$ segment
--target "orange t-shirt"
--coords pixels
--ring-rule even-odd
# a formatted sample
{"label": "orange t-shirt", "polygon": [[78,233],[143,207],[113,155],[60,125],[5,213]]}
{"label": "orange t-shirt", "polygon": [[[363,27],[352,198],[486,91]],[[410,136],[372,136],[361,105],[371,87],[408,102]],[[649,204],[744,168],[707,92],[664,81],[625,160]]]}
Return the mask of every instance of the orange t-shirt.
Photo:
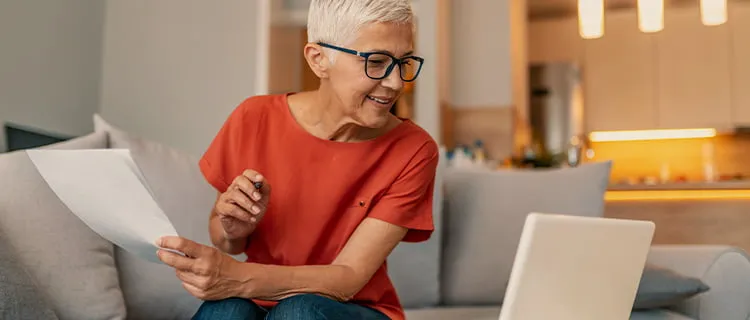
{"label": "orange t-shirt", "polygon": [[[262,174],[272,186],[271,198],[266,214],[250,237],[246,250],[247,262],[292,266],[330,264],[340,252],[358,225],[368,216],[410,229],[403,241],[416,242],[427,240],[433,231],[432,204],[435,173],[438,159],[438,147],[429,134],[408,119],[380,137],[368,141],[353,143],[330,141],[313,136],[302,128],[293,117],[288,106],[286,94],[253,97],[246,100],[234,110],[200,161],[200,167],[208,182],[221,192],[226,190],[234,178],[247,169],[253,169]],[[369,282],[354,298],[352,302],[377,309],[395,320],[404,319],[403,309],[383,263]],[[272,307],[276,302],[254,301],[262,306]]]}

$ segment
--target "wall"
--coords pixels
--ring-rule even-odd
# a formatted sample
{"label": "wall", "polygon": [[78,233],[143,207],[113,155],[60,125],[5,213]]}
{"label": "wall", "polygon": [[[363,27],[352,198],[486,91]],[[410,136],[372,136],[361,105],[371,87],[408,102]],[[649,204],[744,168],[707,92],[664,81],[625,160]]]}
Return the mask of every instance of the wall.
{"label": "wall", "polygon": [[198,155],[204,151],[230,112],[245,98],[260,93],[256,77],[268,71],[257,67],[265,54],[256,43],[260,35],[258,27],[265,19],[261,13],[266,1],[224,0],[221,5],[201,0],[109,0],[107,4],[106,15],[101,102],[101,112],[104,118],[115,125],[144,137],[155,140]]}
{"label": "wall", "polygon": [[[99,90],[104,2],[97,0],[59,0],[53,1],[23,0],[19,1],[0,1],[0,41],[2,48],[0,56],[0,122],[8,121],[63,135],[81,135],[93,130],[91,115],[97,110]],[[5,150],[5,137],[0,129],[0,151]]]}
{"label": "wall", "polygon": [[448,29],[451,24],[450,17],[451,2],[447,0],[413,0],[413,5],[417,19],[416,50],[416,54],[424,58],[425,62],[418,78],[415,83],[414,100],[414,121],[423,128],[440,144],[444,144],[446,139],[441,131],[441,106],[448,98],[449,92],[448,88],[450,69],[450,52],[449,48],[451,37]]}
{"label": "wall", "polygon": [[[282,46],[294,41],[295,28],[271,28],[269,18],[263,13],[271,10],[271,0],[249,1],[231,0],[218,7],[200,0],[124,1],[65,0],[49,3],[32,0],[0,3],[0,40],[10,44],[3,53],[12,58],[0,60],[0,119],[9,120],[55,132],[78,135],[91,131],[91,114],[99,110],[108,121],[129,131],[195,153],[202,152],[230,111],[245,97],[260,93],[294,90],[299,81],[279,65],[281,60],[269,56],[269,49],[258,44]],[[471,143],[476,138],[486,140],[491,155],[502,157],[511,151],[514,121],[519,117],[512,107],[523,106],[523,70],[517,67],[523,57],[523,6],[521,2],[478,0],[470,2],[413,0],[420,14],[417,50],[429,60],[417,86],[414,119],[439,141]],[[447,140],[442,132],[447,127],[452,128]]]}
{"label": "wall", "polygon": [[451,15],[451,54],[451,88],[450,99],[447,103],[446,117],[452,118],[448,126],[452,132],[452,144],[471,144],[478,138],[484,142],[490,158],[501,159],[508,157],[514,149],[515,136],[523,143],[524,136],[518,134],[516,128],[523,130],[527,121],[528,97],[528,69],[526,54],[527,35],[526,0],[477,0],[467,1],[453,0]]}
{"label": "wall", "polygon": [[473,0],[469,1],[453,0],[451,20],[452,46],[451,58],[452,80],[451,102],[455,107],[466,108],[508,106],[512,104],[511,45],[511,25],[509,0]]}

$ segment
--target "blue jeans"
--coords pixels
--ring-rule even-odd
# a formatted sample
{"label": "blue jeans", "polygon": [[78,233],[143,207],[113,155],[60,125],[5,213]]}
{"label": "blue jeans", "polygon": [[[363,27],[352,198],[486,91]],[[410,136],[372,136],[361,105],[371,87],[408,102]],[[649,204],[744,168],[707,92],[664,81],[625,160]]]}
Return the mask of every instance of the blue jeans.
{"label": "blue jeans", "polygon": [[213,319],[218,320],[348,320],[352,319],[373,320],[390,320],[387,316],[376,310],[363,306],[335,301],[321,296],[310,294],[302,294],[282,300],[268,312],[248,299],[232,298],[216,301],[207,301],[203,303],[193,318],[193,320]]}

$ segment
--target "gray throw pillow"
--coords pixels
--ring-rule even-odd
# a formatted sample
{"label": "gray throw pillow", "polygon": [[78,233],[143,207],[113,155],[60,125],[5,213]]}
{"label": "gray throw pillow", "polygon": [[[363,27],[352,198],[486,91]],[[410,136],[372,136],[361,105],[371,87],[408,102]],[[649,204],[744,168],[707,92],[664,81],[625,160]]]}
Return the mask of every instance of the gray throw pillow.
{"label": "gray throw pillow", "polygon": [[697,278],[685,276],[669,269],[647,264],[642,275],[636,296],[633,309],[638,310],[670,307],[682,302],[685,300],[709,290],[709,286]]}
{"label": "gray throw pillow", "polygon": [[[90,229],[62,203],[42,178],[25,152],[20,151],[0,155],[0,230],[16,253],[18,262],[26,268],[42,294],[60,319],[126,319],[125,305],[119,285],[112,244]],[[96,149],[105,147],[106,134],[98,133],[43,147],[47,149]]]}
{"label": "gray throw pillow", "polygon": [[35,320],[58,319],[52,310],[45,298],[40,292],[25,269],[16,256],[2,232],[0,232],[0,319]]}
{"label": "gray throw pillow", "polygon": [[608,185],[611,161],[585,164],[575,168],[536,170],[517,170],[481,171],[449,168],[445,176],[447,207],[443,224],[443,244],[441,278],[442,303],[454,305],[498,305],[503,301],[509,277],[526,217],[531,212],[551,213],[595,217],[602,217],[604,209],[604,195]]}
{"label": "gray throw pillow", "polygon": [[[109,139],[109,147],[129,149],[134,161],[141,171],[155,200],[181,236],[206,245],[211,245],[208,230],[208,218],[216,197],[216,192],[204,179],[198,166],[198,158],[179,151],[156,142],[147,140],[128,133],[107,123],[103,118],[95,115],[95,131],[107,132]],[[189,319],[197,310],[202,302],[185,291],[172,268],[162,264],[149,263],[116,246],[115,250],[122,288],[127,303],[128,317],[135,319]]]}

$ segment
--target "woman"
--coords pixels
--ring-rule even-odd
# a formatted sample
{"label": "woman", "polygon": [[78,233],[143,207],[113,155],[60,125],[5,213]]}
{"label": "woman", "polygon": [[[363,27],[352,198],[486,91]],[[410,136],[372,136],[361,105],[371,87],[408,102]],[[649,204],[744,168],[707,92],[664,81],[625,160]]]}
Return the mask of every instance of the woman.
{"label": "woman", "polygon": [[[184,256],[160,249],[159,258],[174,269],[186,290],[205,301],[194,318],[201,319],[404,319],[403,310],[385,267],[386,258],[400,241],[419,242],[429,238],[433,229],[431,206],[434,179],[438,158],[437,145],[426,132],[410,121],[396,118],[388,111],[401,94],[406,81],[413,81],[421,70],[422,59],[413,55],[414,19],[408,0],[313,0],[310,6],[308,28],[309,42],[304,49],[304,55],[310,67],[321,80],[318,91],[249,98],[234,110],[200,161],[200,167],[207,180],[218,190],[218,197],[210,216],[209,226],[213,247],[203,246],[179,237],[164,237],[157,245],[182,252]],[[227,254],[247,254],[247,262],[239,262]]]}

